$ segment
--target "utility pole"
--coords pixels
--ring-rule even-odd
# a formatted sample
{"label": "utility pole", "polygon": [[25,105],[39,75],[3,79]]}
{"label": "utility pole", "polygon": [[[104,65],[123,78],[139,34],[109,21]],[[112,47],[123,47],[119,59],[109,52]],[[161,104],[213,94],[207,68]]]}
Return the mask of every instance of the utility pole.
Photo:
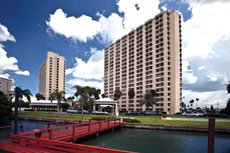
{"label": "utility pole", "polygon": [[218,106],[219,108],[219,102],[217,100],[217,111],[219,112]]}

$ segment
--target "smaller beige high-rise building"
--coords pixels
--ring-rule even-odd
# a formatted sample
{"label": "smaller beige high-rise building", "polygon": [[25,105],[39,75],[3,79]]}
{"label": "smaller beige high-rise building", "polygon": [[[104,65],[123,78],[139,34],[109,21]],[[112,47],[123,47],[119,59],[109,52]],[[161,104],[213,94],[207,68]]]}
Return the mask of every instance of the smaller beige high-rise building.
{"label": "smaller beige high-rise building", "polygon": [[12,87],[12,80],[4,78],[1,77],[0,80],[0,91],[2,91],[6,94],[5,95],[9,96],[10,92],[10,90]]}
{"label": "smaller beige high-rise building", "polygon": [[40,68],[39,81],[39,93],[43,95],[47,101],[49,98],[51,93],[55,90],[61,91],[65,91],[65,58],[57,54],[52,52],[48,52],[47,57],[44,61]]}

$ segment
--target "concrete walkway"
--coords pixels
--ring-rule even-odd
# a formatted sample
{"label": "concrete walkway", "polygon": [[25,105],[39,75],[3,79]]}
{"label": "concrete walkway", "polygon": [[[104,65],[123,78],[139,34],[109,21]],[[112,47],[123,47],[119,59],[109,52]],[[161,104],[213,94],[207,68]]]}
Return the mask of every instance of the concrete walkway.
{"label": "concrete walkway", "polygon": [[[188,121],[208,121],[208,118],[185,118],[187,117],[181,118],[176,118],[172,117],[172,118],[169,119],[171,120],[175,120]],[[228,119],[216,118],[216,122],[230,122],[230,119]]]}

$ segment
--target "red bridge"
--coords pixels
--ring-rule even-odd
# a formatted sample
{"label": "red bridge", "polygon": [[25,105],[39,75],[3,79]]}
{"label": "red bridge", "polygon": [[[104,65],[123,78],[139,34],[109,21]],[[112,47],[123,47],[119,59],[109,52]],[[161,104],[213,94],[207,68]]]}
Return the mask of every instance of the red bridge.
{"label": "red bridge", "polygon": [[96,153],[132,153],[128,151],[126,151],[113,149],[98,147],[72,143],[69,141],[73,141],[79,138],[95,134],[97,135],[101,132],[119,127],[124,124],[120,119],[115,119],[113,120],[94,121],[84,122],[80,122],[71,124],[67,124],[62,126],[54,126],[46,128],[39,129],[31,131],[21,132],[17,134],[12,134],[9,140],[4,141],[0,142],[0,152],[13,153],[87,153],[91,152]]}

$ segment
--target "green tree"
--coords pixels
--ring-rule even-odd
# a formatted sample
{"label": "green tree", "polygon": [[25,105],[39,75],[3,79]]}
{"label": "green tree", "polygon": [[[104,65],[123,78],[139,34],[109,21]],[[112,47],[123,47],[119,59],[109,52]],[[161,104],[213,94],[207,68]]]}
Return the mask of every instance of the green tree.
{"label": "green tree", "polygon": [[183,102],[181,102],[182,112],[185,112],[186,110],[186,104]]}
{"label": "green tree", "polygon": [[197,109],[197,104],[199,100],[199,98],[196,98],[196,107]]}
{"label": "green tree", "polygon": [[230,94],[230,80],[229,83],[228,83],[226,88],[227,90],[227,94]]}
{"label": "green tree", "polygon": [[67,100],[73,102],[75,98],[73,97],[75,96],[71,96],[67,98]]}
{"label": "green tree", "polygon": [[1,91],[0,92],[0,119],[3,120],[7,119],[7,120],[11,118],[12,116],[12,104],[8,99],[6,95]]}
{"label": "green tree", "polygon": [[194,99],[190,100],[190,102],[189,102],[191,107],[193,107],[194,100],[192,100]]}
{"label": "green tree", "polygon": [[114,92],[114,100],[119,100],[121,98],[122,94],[122,92],[118,89],[117,88]]}
{"label": "green tree", "polygon": [[155,90],[151,90],[147,92],[144,96],[145,97],[140,100],[139,101],[140,105],[145,105],[147,107],[147,111],[150,109],[148,108],[156,104],[157,102],[157,97],[156,99],[157,95],[157,94]]}
{"label": "green tree", "polygon": [[90,113],[93,109],[94,101],[94,99],[98,99],[100,98],[99,95],[101,92],[101,90],[99,89],[94,88],[94,87],[85,86],[83,87],[78,85],[74,85],[76,86],[72,87],[76,89],[76,91],[74,95],[79,99],[79,103],[80,103],[82,110],[82,114],[84,109],[84,108],[90,111]]}
{"label": "green tree", "polygon": [[45,98],[42,94],[38,93],[34,96],[38,99],[36,100],[45,100]]}
{"label": "green tree", "polygon": [[62,110],[60,109],[61,107],[61,101],[63,101],[61,100],[66,101],[65,96],[64,98],[65,92],[66,91],[62,91],[54,90],[53,94],[52,92],[49,98],[51,101],[52,103],[53,100],[57,100],[57,110],[60,111]]}
{"label": "green tree", "polygon": [[130,88],[128,92],[129,99],[132,100],[135,96],[135,92],[133,88]]}
{"label": "green tree", "polygon": [[106,95],[104,93],[100,96],[103,98],[106,98]]}
{"label": "green tree", "polygon": [[225,109],[221,110],[221,112],[219,113],[230,115],[230,100],[229,98],[226,106]]}
{"label": "green tree", "polygon": [[[14,93],[15,93],[16,93],[16,89],[17,89],[19,98],[19,103],[18,101],[19,109],[19,114],[21,112],[21,108],[24,101],[22,100],[24,96],[25,98],[26,96],[26,100],[27,99],[30,106],[31,101],[31,96],[33,96],[29,89],[24,89],[24,90],[19,87],[17,87],[14,89]],[[10,100],[12,103],[12,99],[15,98],[15,104],[16,102],[16,98],[15,94],[13,94],[12,96],[11,94]]]}

